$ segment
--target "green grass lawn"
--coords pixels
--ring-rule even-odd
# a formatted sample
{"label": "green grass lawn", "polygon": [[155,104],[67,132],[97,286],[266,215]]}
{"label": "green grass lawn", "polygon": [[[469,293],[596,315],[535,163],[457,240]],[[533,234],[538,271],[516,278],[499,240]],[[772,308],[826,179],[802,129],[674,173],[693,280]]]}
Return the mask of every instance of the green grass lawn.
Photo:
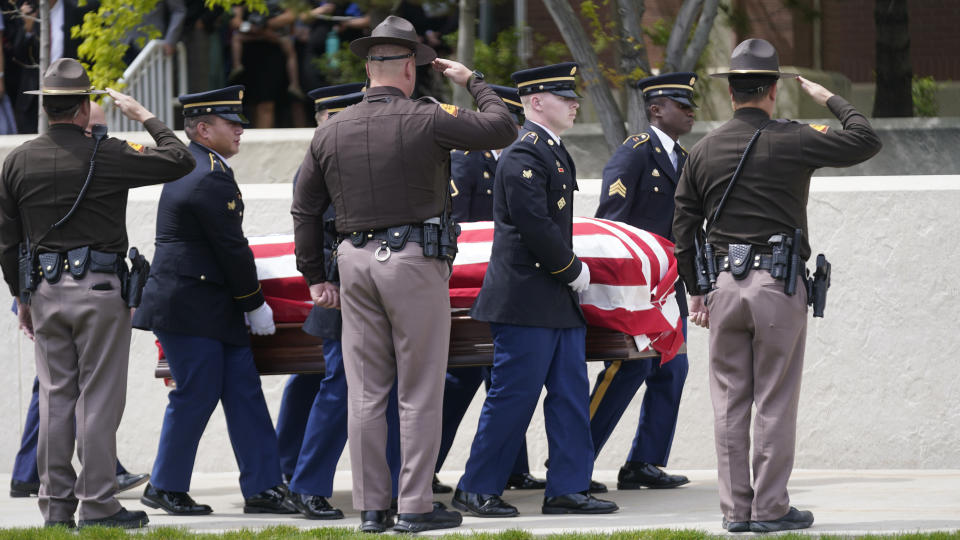
{"label": "green grass lawn", "polygon": [[[78,531],[59,529],[26,528],[22,529],[0,529],[0,540],[26,540],[125,539],[132,533],[136,538],[146,540],[358,540],[372,540],[378,537],[347,528],[319,528],[306,530],[288,526],[274,526],[259,530],[243,530],[221,533],[199,533],[180,528],[168,527],[150,527],[144,530],[128,532],[123,530],[94,527]],[[716,536],[695,530],[654,529],[650,530],[619,531],[612,533],[573,533],[548,535],[539,537],[523,530],[512,530],[496,533],[462,533],[427,538],[441,538],[445,540],[530,540],[537,538],[556,540],[698,540],[710,538],[743,538],[745,535],[730,535]],[[866,540],[960,540],[960,531],[936,533],[919,533],[892,535],[868,535],[855,538]],[[827,535],[784,534],[772,536],[778,540],[809,540],[816,538],[823,540],[844,540],[855,537]]]}

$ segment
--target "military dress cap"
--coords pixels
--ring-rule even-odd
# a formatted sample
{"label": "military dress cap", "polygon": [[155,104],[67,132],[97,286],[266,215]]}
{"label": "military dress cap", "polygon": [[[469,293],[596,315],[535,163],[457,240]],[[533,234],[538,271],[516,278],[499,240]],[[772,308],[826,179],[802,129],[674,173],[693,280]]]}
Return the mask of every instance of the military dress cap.
{"label": "military dress cap", "polygon": [[248,124],[249,122],[243,114],[243,106],[242,101],[245,87],[241,85],[234,85],[225,88],[198,93],[181,95],[178,99],[181,103],[184,117],[191,117],[205,115],[216,115],[230,121]]}
{"label": "military dress cap", "polygon": [[[390,15],[374,29],[370,36],[356,39],[350,43],[350,50],[359,57],[368,58],[368,52],[370,48],[377,45],[388,44],[398,45],[409,48],[415,55],[415,62],[417,66],[427,64],[437,58],[437,54],[433,48],[419,42],[416,31],[411,23],[404,18]],[[397,57],[372,57],[373,60],[395,59]]]}
{"label": "military dress cap", "polygon": [[637,86],[642,92],[645,100],[657,97],[666,97],[691,107],[698,107],[693,100],[693,86],[696,82],[697,74],[690,72],[673,72],[645,78],[637,82]]}
{"label": "military dress cap", "polygon": [[516,85],[520,96],[543,92],[549,92],[564,97],[577,98],[581,97],[575,90],[576,86],[575,75],[578,69],[578,64],[574,62],[562,63],[518,71],[511,74],[511,78]]}
{"label": "military dress cap", "polygon": [[93,89],[88,74],[80,62],[71,58],[60,58],[49,66],[42,79],[39,90],[24,91],[25,94],[40,95],[80,95],[103,94],[107,92]]}
{"label": "military dress cap", "polygon": [[342,111],[347,107],[361,102],[364,97],[364,93],[360,92],[356,92],[341,96],[337,96],[328,100],[317,106],[317,113],[326,110],[330,116]]}
{"label": "military dress cap", "polygon": [[741,76],[783,78],[789,78],[798,77],[796,73],[781,72],[780,69],[777,51],[768,41],[757,38],[751,38],[740,43],[732,52],[729,71],[711,74],[712,77],[723,78]]}
{"label": "military dress cap", "polygon": [[514,117],[516,123],[521,125],[524,115],[523,105],[520,100],[518,90],[512,87],[490,84],[490,88],[503,100],[509,111]]}
{"label": "military dress cap", "polygon": [[357,82],[323,87],[311,90],[307,93],[308,97],[313,101],[316,113],[330,108],[327,102],[346,95],[361,92],[365,89],[365,83]]}

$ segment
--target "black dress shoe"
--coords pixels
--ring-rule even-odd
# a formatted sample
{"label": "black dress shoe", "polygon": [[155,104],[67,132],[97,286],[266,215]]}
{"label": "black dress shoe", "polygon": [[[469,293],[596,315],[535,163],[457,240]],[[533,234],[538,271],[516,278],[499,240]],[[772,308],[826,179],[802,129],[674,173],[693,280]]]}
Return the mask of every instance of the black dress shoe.
{"label": "black dress shoe", "polygon": [[546,486],[546,481],[534,477],[529,473],[513,474],[509,476],[506,487],[507,489],[528,490],[535,490],[544,489]]}
{"label": "black dress shoe", "polygon": [[361,512],[361,520],[360,531],[368,533],[383,533],[386,529],[394,526],[394,521],[392,516],[392,512],[385,510],[366,510]]}
{"label": "black dress shoe", "polygon": [[750,532],[750,521],[738,521],[730,522],[724,517],[722,520],[722,527],[729,532],[733,533],[740,532]]}
{"label": "black dress shoe", "polygon": [[58,527],[63,527],[67,529],[76,529],[77,526],[75,521],[72,519],[68,520],[45,520],[44,525],[45,528]]}
{"label": "black dress shoe", "polygon": [[415,533],[430,530],[458,527],[462,522],[462,517],[459,512],[447,510],[444,504],[438,502],[434,502],[434,507],[432,511],[428,513],[402,513],[397,515],[397,522],[393,529],[395,532]]}
{"label": "black dress shoe", "polygon": [[592,494],[599,493],[607,493],[608,489],[606,485],[600,482],[595,481],[591,480],[589,485],[588,492]]}
{"label": "black dress shoe", "polygon": [[267,489],[249,498],[245,498],[244,513],[261,513],[288,514],[299,513],[300,511],[290,496],[286,488],[282,483]]}
{"label": "black dress shoe", "polygon": [[814,517],[811,511],[801,511],[791,506],[789,512],[779,519],[770,521],[751,521],[749,525],[750,531],[757,533],[762,533],[809,528],[814,523]]}
{"label": "black dress shoe", "polygon": [[82,528],[93,526],[110,527],[128,529],[145,527],[149,522],[147,514],[142,511],[129,511],[122,507],[119,511],[113,515],[101,518],[82,520],[79,521],[79,527]]}
{"label": "black dress shoe", "polygon": [[500,496],[493,494],[480,494],[464,491],[458,488],[455,493],[451,504],[456,508],[478,517],[514,517],[518,515],[518,509],[502,500]]}
{"label": "black dress shoe", "polygon": [[317,495],[296,494],[291,492],[290,497],[304,516],[310,519],[341,519],[345,516],[341,510],[333,507],[325,497]]}
{"label": "black dress shoe", "polygon": [[665,489],[678,487],[689,483],[689,479],[685,476],[668,474],[655,465],[643,462],[628,462],[621,467],[618,476],[618,490],[624,490],[639,489],[643,487],[654,489]]}
{"label": "black dress shoe", "polygon": [[10,489],[10,497],[15,498],[24,498],[38,495],[40,484],[39,482],[22,482],[12,479],[11,478]]}
{"label": "black dress shoe", "polygon": [[187,492],[180,492],[161,490],[148,483],[140,500],[141,503],[150,508],[161,509],[172,515],[206,515],[212,513],[212,508],[208,505],[196,503]]}
{"label": "black dress shoe", "polygon": [[452,487],[441,483],[436,473],[433,478],[432,485],[432,492],[435,494],[442,494],[449,493],[453,491]]}
{"label": "black dress shoe", "polygon": [[614,502],[595,498],[588,493],[575,493],[551,497],[545,497],[542,507],[542,513],[547,514],[600,514],[616,512],[619,508]]}
{"label": "black dress shoe", "polygon": [[125,473],[117,474],[118,492],[122,492],[139,486],[147,482],[150,478],[150,474],[142,473],[136,474],[127,472]]}

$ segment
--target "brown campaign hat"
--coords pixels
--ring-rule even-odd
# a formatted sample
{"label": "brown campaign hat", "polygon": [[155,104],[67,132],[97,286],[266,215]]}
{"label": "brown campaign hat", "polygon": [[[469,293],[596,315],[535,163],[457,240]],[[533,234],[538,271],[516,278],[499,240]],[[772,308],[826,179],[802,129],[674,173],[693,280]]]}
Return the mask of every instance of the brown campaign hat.
{"label": "brown campaign hat", "polygon": [[788,73],[780,71],[778,56],[776,49],[766,40],[755,38],[751,38],[740,43],[732,52],[729,71],[711,74],[712,77],[723,78],[742,75],[756,77],[790,78],[797,77],[797,73]]}
{"label": "brown campaign hat", "polygon": [[42,95],[80,95],[103,94],[107,92],[93,89],[88,75],[81,63],[74,59],[68,58],[60,58],[49,66],[42,79],[39,90],[24,91],[25,94]]}
{"label": "brown campaign hat", "polygon": [[350,43],[350,50],[358,56],[367,58],[369,49],[375,45],[388,44],[400,45],[408,48],[415,53],[415,59],[416,65],[424,65],[433,61],[437,56],[434,49],[418,41],[418,36],[412,24],[404,18],[390,15],[372,31],[371,36],[356,39]]}

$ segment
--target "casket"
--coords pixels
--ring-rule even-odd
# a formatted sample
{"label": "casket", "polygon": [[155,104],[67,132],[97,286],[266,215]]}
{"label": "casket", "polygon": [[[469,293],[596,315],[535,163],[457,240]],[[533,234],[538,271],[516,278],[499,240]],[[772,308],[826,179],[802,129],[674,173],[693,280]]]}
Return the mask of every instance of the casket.
{"label": "casket", "polygon": [[[590,218],[574,218],[574,251],[591,269],[591,286],[581,297],[581,305],[588,323],[586,338],[586,361],[629,360],[658,357],[663,362],[669,361],[683,346],[680,317],[674,290],[677,275],[672,243],[657,235],[616,222]],[[251,341],[256,364],[261,374],[323,373],[322,340],[302,332],[301,327],[312,305],[306,283],[296,269],[292,234],[249,238],[265,296],[274,311],[277,333],[270,336],[252,336]],[[451,332],[449,364],[452,368],[492,364],[493,346],[488,323],[472,320],[467,313],[481,287],[493,239],[493,222],[462,223],[463,231],[459,239],[459,251],[450,280],[451,312]],[[162,358],[156,370],[156,377],[169,377],[169,369]]]}

